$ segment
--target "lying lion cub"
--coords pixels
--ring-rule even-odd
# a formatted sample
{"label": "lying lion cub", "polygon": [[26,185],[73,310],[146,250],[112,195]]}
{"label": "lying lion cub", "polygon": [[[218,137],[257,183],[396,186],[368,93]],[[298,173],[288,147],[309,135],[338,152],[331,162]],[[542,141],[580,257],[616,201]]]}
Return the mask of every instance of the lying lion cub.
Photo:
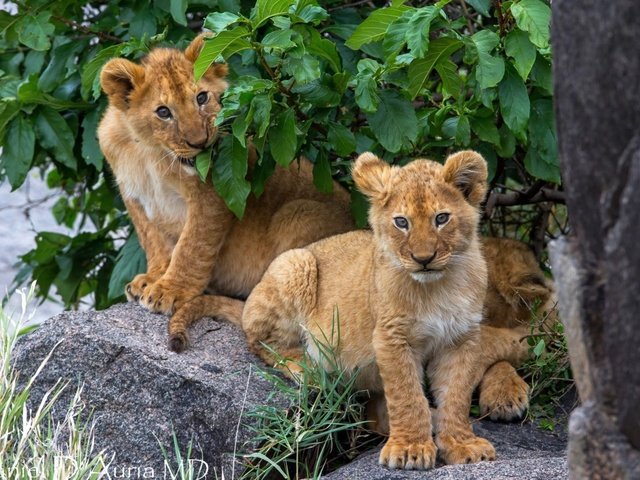
{"label": "lying lion cub", "polygon": [[[423,365],[428,364],[429,381],[437,403],[436,442],[447,463],[472,462],[496,457],[492,444],[473,434],[468,419],[472,391],[489,365],[501,358],[508,360],[516,339],[494,334],[492,327],[479,330],[487,282],[487,270],[478,236],[479,206],[486,193],[487,168],[484,159],[473,151],[463,151],[449,157],[444,166],[428,160],[417,160],[404,167],[391,166],[368,152],[359,156],[352,171],[355,184],[371,201],[369,220],[373,231],[356,231],[328,238],[303,248],[283,253],[273,262],[246,302],[242,322],[251,348],[270,364],[275,358],[263,345],[270,345],[282,355],[296,361],[303,357],[303,344],[313,359],[323,362],[312,338],[329,342],[346,371],[360,370],[357,387],[385,394],[391,434],[380,454],[380,463],[392,468],[423,469],[434,466],[436,452],[428,403],[423,392]],[[336,307],[339,314],[339,338],[332,334]]]}
{"label": "lying lion cub", "polygon": [[[187,324],[202,312],[238,320],[244,303],[231,297],[246,297],[275,257],[288,249],[302,246],[325,237],[353,229],[354,225],[349,211],[350,195],[335,182],[333,195],[320,193],[313,184],[312,164],[303,158],[287,169],[278,167],[266,183],[264,192],[260,199],[250,196],[242,221],[237,219],[214,189],[210,177],[205,183],[198,177],[194,164],[194,157],[217,139],[217,130],[213,123],[221,108],[220,97],[226,87],[227,65],[213,64],[199,81],[194,80],[193,67],[205,38],[199,35],[184,51],[166,48],[155,48],[138,64],[122,58],[110,60],[101,71],[101,86],[109,98],[109,106],[99,125],[98,134],[100,145],[113,172],[147,258],[148,271],[137,276],[126,287],[127,299],[137,301],[153,312],[172,313],[187,303],[184,314],[170,324],[174,334],[172,348],[179,351],[185,347]],[[249,179],[256,162],[256,154],[250,150],[248,159]],[[201,296],[206,289],[218,295]]]}

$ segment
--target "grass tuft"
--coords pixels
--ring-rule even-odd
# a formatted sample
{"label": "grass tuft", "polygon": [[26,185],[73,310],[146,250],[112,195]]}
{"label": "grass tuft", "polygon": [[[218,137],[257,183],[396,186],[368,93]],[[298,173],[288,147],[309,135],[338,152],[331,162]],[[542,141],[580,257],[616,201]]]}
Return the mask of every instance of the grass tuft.
{"label": "grass tuft", "polygon": [[34,382],[50,358],[53,351],[44,359],[35,373],[24,386],[20,386],[18,375],[9,362],[18,337],[32,331],[33,327],[23,327],[28,320],[27,309],[34,292],[35,283],[28,292],[18,291],[22,298],[22,310],[17,320],[0,308],[0,480],[26,479],[71,480],[91,480],[104,477],[108,466],[101,452],[94,452],[94,440],[92,424],[81,399],[81,387],[77,389],[66,410],[63,421],[54,422],[51,413],[54,407],[58,407],[61,395],[69,385],[59,382],[46,392],[38,405],[31,408],[29,402]]}
{"label": "grass tuft", "polygon": [[[323,341],[312,339],[319,354],[319,363],[307,357],[303,361],[295,362],[280,356],[266,345],[277,360],[276,367],[284,368],[292,363],[301,371],[296,373],[297,383],[284,379],[281,374],[273,369],[258,369],[258,374],[273,386],[274,394],[288,403],[288,408],[283,408],[275,402],[271,405],[261,405],[248,412],[246,416],[254,421],[249,427],[253,434],[249,444],[259,446],[250,453],[243,455],[246,465],[241,479],[300,478],[317,478],[346,463],[381,439],[366,429],[365,409],[363,402],[367,394],[356,389],[355,384],[357,372],[349,376],[340,365],[332,347],[326,346],[336,344],[326,337]],[[337,335],[339,345],[339,328],[335,328],[331,336]],[[339,325],[336,314],[334,325]]]}

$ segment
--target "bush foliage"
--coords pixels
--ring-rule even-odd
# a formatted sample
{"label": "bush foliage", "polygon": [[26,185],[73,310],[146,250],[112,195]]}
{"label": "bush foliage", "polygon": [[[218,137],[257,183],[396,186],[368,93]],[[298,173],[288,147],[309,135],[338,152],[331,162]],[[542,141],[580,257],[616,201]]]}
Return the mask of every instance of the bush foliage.
{"label": "bush foliage", "polygon": [[[203,178],[210,170],[215,188],[238,217],[242,216],[248,195],[261,195],[265,180],[277,165],[288,166],[300,153],[313,161],[315,186],[322,191],[331,191],[333,177],[350,186],[348,164],[355,154],[369,149],[391,162],[402,163],[419,156],[442,160],[451,149],[472,148],[481,152],[489,162],[492,188],[507,185],[521,189],[535,184],[551,187],[560,183],[552,102],[551,55],[549,41],[550,9],[546,0],[465,0],[366,2],[299,0],[174,0],[93,2],[76,0],[18,2],[15,12],[0,12],[0,91],[0,136],[3,148],[0,160],[0,179],[18,189],[33,170],[44,177],[49,187],[61,191],[52,213],[60,224],[75,228],[75,236],[40,231],[36,236],[37,247],[22,257],[25,266],[17,280],[37,279],[42,298],[50,294],[52,285],[66,305],[73,306],[90,293],[99,309],[118,299],[124,285],[145,263],[95,136],[96,127],[107,103],[99,88],[98,75],[103,64],[114,55],[138,59],[159,43],[183,47],[203,28],[214,32],[193,68],[197,77],[213,62],[225,61],[230,65],[229,88],[222,100],[224,108],[216,121],[225,134],[211,151],[197,157],[197,167]],[[251,136],[260,156],[257,173],[247,180],[247,140]],[[360,225],[365,224],[366,201],[353,191],[353,212]]]}

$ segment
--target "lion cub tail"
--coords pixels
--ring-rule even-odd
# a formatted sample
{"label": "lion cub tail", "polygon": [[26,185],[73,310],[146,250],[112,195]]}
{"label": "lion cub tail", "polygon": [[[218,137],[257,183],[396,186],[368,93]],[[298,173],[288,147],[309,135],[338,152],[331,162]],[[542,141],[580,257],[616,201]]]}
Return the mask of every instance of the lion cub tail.
{"label": "lion cub tail", "polygon": [[209,316],[224,320],[239,326],[241,326],[241,322],[244,305],[243,301],[224,296],[212,295],[201,295],[191,300],[182,306],[171,318],[168,325],[169,341],[169,346],[170,350],[179,353],[185,350],[188,344],[188,330],[191,324],[203,317]]}

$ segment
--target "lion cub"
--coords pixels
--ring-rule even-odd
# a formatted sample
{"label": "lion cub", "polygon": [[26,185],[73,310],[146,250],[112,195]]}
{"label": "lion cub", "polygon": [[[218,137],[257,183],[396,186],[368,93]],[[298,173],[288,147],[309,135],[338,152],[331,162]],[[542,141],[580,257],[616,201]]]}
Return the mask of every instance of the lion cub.
{"label": "lion cub", "polygon": [[[150,310],[169,314],[186,305],[182,314],[171,321],[172,349],[179,350],[185,347],[187,325],[195,314],[219,315],[238,323],[244,302],[236,299],[246,297],[275,257],[286,250],[355,228],[349,211],[350,195],[335,182],[333,195],[320,193],[313,184],[312,164],[306,158],[294,163],[287,169],[278,167],[266,183],[264,192],[260,199],[250,195],[242,221],[236,218],[213,187],[211,180],[201,181],[194,166],[194,157],[214,142],[218,134],[214,121],[221,108],[220,97],[226,87],[227,65],[213,64],[197,83],[193,73],[194,63],[205,41],[201,34],[183,51],[167,48],[155,48],[139,64],[120,58],[110,60],[103,67],[100,78],[102,87],[109,99],[109,105],[99,125],[98,135],[101,148],[115,176],[123,199],[147,258],[148,271],[137,276],[126,287],[127,299],[138,301]],[[257,161],[255,153],[250,150],[248,161],[249,179]],[[205,290],[217,294],[203,296]]]}
{"label": "lion cub", "polygon": [[[330,343],[343,367],[348,371],[360,370],[356,385],[373,393],[383,392],[389,415],[390,437],[380,453],[380,463],[392,468],[423,469],[434,466],[437,443],[443,458],[449,463],[472,462],[496,457],[490,442],[473,435],[468,419],[472,391],[487,367],[475,365],[480,337],[480,325],[487,282],[487,270],[478,236],[479,206],[486,193],[487,168],[484,159],[474,151],[463,151],[449,157],[444,166],[430,160],[416,160],[403,167],[391,166],[370,153],[361,154],[353,168],[354,183],[371,201],[369,220],[373,231],[355,231],[325,239],[303,248],[285,252],[273,262],[246,302],[242,322],[251,348],[270,364],[275,360],[263,344],[270,345],[285,357],[296,360],[303,356],[303,346],[315,361],[323,362],[311,337]],[[423,392],[423,368],[425,363],[438,407],[435,444],[432,438],[432,423],[428,402]],[[332,334],[336,307],[339,314],[339,338]]]}

